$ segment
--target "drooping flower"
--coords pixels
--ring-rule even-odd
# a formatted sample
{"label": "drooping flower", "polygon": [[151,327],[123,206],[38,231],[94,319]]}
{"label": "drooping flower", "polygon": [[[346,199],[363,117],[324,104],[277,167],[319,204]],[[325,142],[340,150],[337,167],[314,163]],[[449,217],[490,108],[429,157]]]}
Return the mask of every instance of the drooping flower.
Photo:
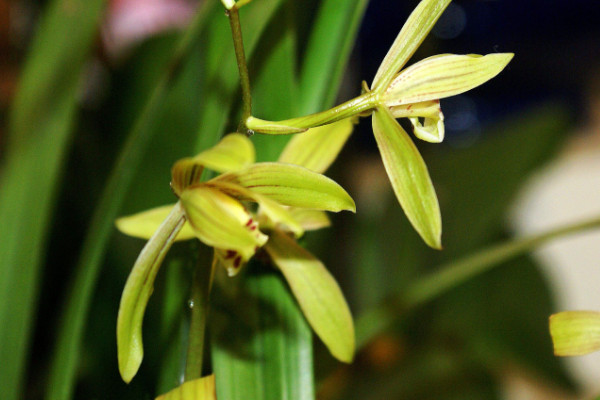
{"label": "drooping flower", "polygon": [[409,136],[399,124],[395,118],[408,118],[417,137],[430,142],[441,142],[444,137],[444,120],[439,103],[440,99],[460,94],[476,87],[491,79],[503,70],[513,56],[512,52],[486,55],[465,55],[443,54],[427,58],[402,70],[433,27],[451,0],[422,0],[409,17],[380,66],[370,88],[364,82],[362,95],[329,110],[306,116],[276,122],[263,120],[250,116],[246,122],[250,130],[270,134],[296,133],[304,129],[330,123],[353,116],[372,115],[373,130],[385,168],[396,196],[410,222],[426,243],[433,248],[441,248],[441,217],[437,197],[426,166],[416,147]]}
{"label": "drooping flower", "polygon": [[[173,166],[171,187],[180,200],[175,205],[161,207],[117,220],[117,227],[124,233],[149,240],[137,259],[123,291],[117,324],[117,338],[120,373],[125,381],[129,382],[137,372],[143,356],[141,328],[146,305],[153,289],[153,283],[161,263],[173,241],[195,238],[214,248],[217,261],[227,269],[229,275],[236,275],[240,269],[268,240],[268,236],[260,230],[260,222],[248,205],[255,202],[271,226],[291,232],[296,236],[303,234],[303,228],[287,207],[295,207],[315,212],[322,210],[337,212],[343,210],[355,210],[354,202],[340,186],[329,178],[300,166],[282,163],[254,163],[254,147],[249,139],[239,134],[229,134],[214,147],[194,157],[180,160]],[[200,181],[204,167],[223,174],[204,182]]]}

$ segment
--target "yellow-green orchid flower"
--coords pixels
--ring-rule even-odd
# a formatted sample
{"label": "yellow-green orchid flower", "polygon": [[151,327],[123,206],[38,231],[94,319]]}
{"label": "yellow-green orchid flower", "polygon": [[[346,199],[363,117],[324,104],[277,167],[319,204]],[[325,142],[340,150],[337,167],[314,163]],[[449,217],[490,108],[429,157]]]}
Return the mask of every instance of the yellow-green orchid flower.
{"label": "yellow-green orchid flower", "polygon": [[596,351],[600,351],[600,312],[592,311],[565,311],[552,315],[549,320],[550,331],[554,347],[554,353],[558,356],[578,356],[588,354]]}
{"label": "yellow-green orchid flower", "polygon": [[[146,304],[151,293],[154,279],[164,256],[174,241],[196,238],[215,248],[215,257],[227,270],[230,275],[235,275],[241,267],[269,238],[259,229],[289,231],[299,238],[305,227],[311,229],[329,222],[321,210],[333,211],[354,210],[354,202],[341,187],[326,177],[297,165],[278,163],[254,163],[254,149],[249,139],[240,134],[230,134],[214,147],[194,157],[177,161],[172,170],[172,187],[180,201],[174,205],[157,208],[117,220],[117,227],[124,233],[149,240],[136,262],[123,292],[118,321],[119,366],[124,380],[128,381],[135,375],[143,355],[141,336],[141,324]],[[204,166],[222,174],[206,182],[199,182]],[[244,206],[248,202],[256,202],[260,208],[260,220]],[[267,225],[263,228],[259,225],[261,219]]]}
{"label": "yellow-green orchid flower", "polygon": [[[354,202],[344,189],[330,179],[318,173],[296,165],[280,163],[254,163],[255,151],[250,140],[241,134],[229,134],[214,147],[194,157],[177,161],[172,170],[172,189],[180,199],[175,205],[161,207],[117,220],[117,227],[124,233],[149,240],[136,261],[123,291],[117,323],[117,336],[119,367],[123,379],[128,383],[137,372],[143,356],[141,328],[146,305],[153,289],[153,283],[161,263],[173,241],[196,238],[215,249],[215,257],[227,270],[230,275],[235,275],[254,253],[267,242],[268,236],[260,230],[259,222],[247,207],[247,203],[257,203],[265,216],[275,225],[290,231],[299,237],[304,230],[286,207],[292,207],[337,212],[343,210],[355,211]],[[223,174],[205,182],[199,181],[205,167]]]}
{"label": "yellow-green orchid flower", "polygon": [[417,137],[430,142],[441,142],[444,137],[443,115],[439,105],[440,99],[462,93],[482,84],[500,73],[511,59],[514,54],[466,55],[445,54],[429,57],[403,70],[402,69],[440,17],[451,0],[423,0],[410,16],[397,37],[376,74],[371,89],[379,101],[372,117],[373,129],[384,164],[396,196],[412,224],[429,246],[441,248],[441,218],[437,198],[426,165],[409,136],[394,118],[408,117]]}
{"label": "yellow-green orchid flower", "polygon": [[430,142],[441,142],[444,137],[444,120],[439,103],[440,99],[460,94],[476,87],[491,79],[503,70],[513,57],[513,53],[501,53],[482,56],[445,54],[429,57],[403,70],[403,68],[431,30],[451,0],[422,0],[409,17],[379,68],[370,89],[364,84],[364,93],[360,96],[331,109],[315,114],[276,122],[261,120],[252,116],[246,121],[248,127],[257,132],[272,134],[295,133],[299,130],[330,123],[353,116],[372,114],[373,131],[388,175],[397,198],[413,226],[427,244],[434,248],[441,248],[441,219],[438,201],[426,166],[416,147],[408,135],[398,123],[395,118],[408,118],[413,126],[415,135],[419,138]]}

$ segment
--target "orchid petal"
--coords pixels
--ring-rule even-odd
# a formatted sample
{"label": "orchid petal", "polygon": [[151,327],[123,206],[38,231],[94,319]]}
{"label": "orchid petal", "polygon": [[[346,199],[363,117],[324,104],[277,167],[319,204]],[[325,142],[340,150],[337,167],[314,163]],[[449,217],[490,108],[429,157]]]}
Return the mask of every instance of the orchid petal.
{"label": "orchid petal", "polygon": [[415,52],[420,45],[431,30],[451,0],[422,0],[411,14],[401,30],[380,66],[373,81],[372,86],[373,91],[385,89],[395,76]]}
{"label": "orchid petal", "polygon": [[441,248],[441,217],[437,197],[426,166],[416,147],[408,135],[400,126],[387,109],[379,107],[373,114],[373,129],[385,168],[397,198],[412,225],[428,245],[434,248]]}
{"label": "orchid petal", "polygon": [[233,250],[226,250],[214,248],[217,265],[225,269],[229,277],[236,276],[246,264],[248,260],[244,260],[241,254]]}
{"label": "orchid petal", "polygon": [[[294,233],[296,237],[302,236],[304,232],[302,227],[299,223],[286,208],[268,197],[254,192],[244,187],[230,182],[212,181],[208,183],[209,187],[214,187],[232,196],[240,199],[253,201],[259,204],[263,213],[268,217],[270,223],[276,226],[281,225]],[[261,228],[263,227],[261,221]]]}
{"label": "orchid petal", "polygon": [[351,119],[347,118],[331,124],[313,128],[302,134],[296,135],[290,140],[279,158],[279,162],[298,165],[315,172],[322,173],[326,171],[336,158],[349,137],[353,129],[353,124]]}
{"label": "orchid petal", "polygon": [[217,400],[216,392],[215,377],[214,375],[215,374],[185,382],[176,388],[163,395],[157,397],[155,400]]}
{"label": "orchid petal", "polygon": [[252,143],[245,135],[235,133],[227,135],[218,143],[213,147],[202,152],[194,157],[186,158],[180,160],[176,162],[172,169],[172,185],[174,192],[180,195],[186,187],[199,182],[204,168],[207,168],[217,172],[222,172],[237,171],[255,162],[255,151]]}
{"label": "orchid petal", "polygon": [[333,356],[344,362],[351,362],[353,358],[355,349],[355,339],[353,322],[350,311],[338,284],[322,263],[288,236],[281,232],[276,230],[271,235],[265,248],[276,266],[281,270],[311,327],[329,349]]}
{"label": "orchid petal", "polygon": [[[391,107],[390,112],[394,118],[408,118],[413,126],[415,136],[423,140],[434,143],[443,142],[445,129],[444,126],[444,117],[440,107],[439,100],[431,100],[425,102],[408,104]],[[424,119],[423,123],[419,120],[419,116]]]}
{"label": "orchid petal", "polygon": [[331,221],[325,212],[319,210],[315,210],[299,208],[291,208],[289,211],[294,219],[300,224],[302,228],[306,231],[316,230],[328,227],[331,225]]}
{"label": "orchid petal", "polygon": [[119,371],[123,380],[128,383],[136,375],[143,358],[142,324],[146,306],[153,290],[153,284],[163,259],[174,241],[177,234],[185,222],[184,213],[179,202],[177,203],[168,216],[148,241],[137,259],[124,287],[120,303],[117,322],[117,339]]}
{"label": "orchid petal", "polygon": [[232,182],[247,188],[258,194],[266,196],[279,203],[288,206],[323,210],[335,212],[346,210],[355,211],[355,203],[344,189],[331,179],[300,166],[280,163],[256,163],[241,171],[226,173],[208,182]]}
{"label": "orchid petal", "polygon": [[600,312],[588,311],[567,311],[554,314],[550,317],[550,331],[554,347],[554,353],[558,356],[574,356],[583,355],[600,350]]}
{"label": "orchid petal", "polygon": [[180,199],[185,211],[188,220],[197,238],[206,244],[219,249],[230,250],[237,252],[241,255],[244,262],[253,256],[257,248],[262,246],[268,238],[258,230],[258,226],[249,213],[239,201],[220,191],[209,187],[197,186],[184,190]]}
{"label": "orchid petal", "polygon": [[409,67],[396,76],[384,93],[383,100],[388,107],[439,99],[460,94],[480,85],[494,77],[502,71],[513,57],[513,53],[499,53],[484,55],[459,55],[449,54],[439,55],[427,58]]}
{"label": "orchid petal", "polygon": [[[117,219],[115,223],[119,231],[129,236],[148,240],[154,233],[160,225],[167,217],[175,205],[167,205],[144,211]],[[188,223],[185,223],[174,240],[181,241],[195,238],[193,231]]]}

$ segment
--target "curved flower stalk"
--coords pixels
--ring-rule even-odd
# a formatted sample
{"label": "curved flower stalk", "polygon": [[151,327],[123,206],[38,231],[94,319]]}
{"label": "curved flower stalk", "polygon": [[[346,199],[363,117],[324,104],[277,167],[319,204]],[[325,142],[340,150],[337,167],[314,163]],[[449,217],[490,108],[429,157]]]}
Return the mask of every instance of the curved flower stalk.
{"label": "curved flower stalk", "polygon": [[[355,211],[354,201],[337,183],[318,173],[296,165],[280,163],[254,163],[255,154],[253,145],[249,139],[239,134],[229,134],[214,147],[194,157],[180,160],[172,168],[172,189],[179,198],[177,204],[157,208],[117,220],[117,227],[123,232],[132,236],[149,239],[135,263],[122,294],[117,324],[117,337],[119,368],[123,379],[128,383],[137,372],[143,357],[143,352],[141,327],[146,306],[153,289],[154,280],[164,257],[174,241],[196,238],[215,249],[215,257],[218,263],[226,268],[229,275],[236,275],[244,264],[267,242],[268,237],[261,229],[261,223],[248,207],[248,203],[257,203],[264,220],[268,220],[271,227],[291,232],[296,236],[301,236],[304,230],[302,225],[287,207],[306,208],[309,215],[320,210],[337,212],[343,210]],[[205,182],[199,181],[205,167],[223,174]]]}
{"label": "curved flower stalk", "polygon": [[444,139],[444,120],[439,103],[440,99],[460,94],[478,86],[493,78],[504,69],[514,55],[510,53],[484,55],[463,55],[445,54],[429,57],[403,70],[402,69],[431,30],[451,0],[423,0],[412,13],[398,35],[376,74],[370,89],[363,83],[364,94],[329,110],[312,115],[276,122],[250,117],[247,121],[248,128],[261,133],[273,134],[294,133],[301,129],[327,124],[353,116],[372,115],[373,131],[388,175],[396,196],[412,225],[428,245],[434,248],[441,248],[441,218],[437,198],[426,166],[417,149],[408,135],[395,119],[408,118],[413,127],[415,136],[423,140],[436,143]]}

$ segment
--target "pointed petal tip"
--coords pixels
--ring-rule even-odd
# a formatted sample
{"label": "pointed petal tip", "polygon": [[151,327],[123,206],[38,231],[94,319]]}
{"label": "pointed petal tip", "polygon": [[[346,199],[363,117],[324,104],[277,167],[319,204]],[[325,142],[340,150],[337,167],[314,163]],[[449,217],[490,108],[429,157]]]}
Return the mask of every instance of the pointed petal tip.
{"label": "pointed petal tip", "polygon": [[355,353],[355,349],[353,348],[348,351],[344,352],[339,352],[335,354],[331,353],[335,358],[341,362],[348,364],[350,364],[354,361]]}
{"label": "pointed petal tip", "polygon": [[130,383],[137,373],[141,364],[143,357],[143,352],[137,357],[128,357],[125,359],[119,358],[119,372],[122,379],[126,384]]}
{"label": "pointed petal tip", "polygon": [[441,242],[441,236],[433,237],[426,237],[422,235],[422,237],[426,244],[431,248],[437,250],[443,250],[443,246]]}

